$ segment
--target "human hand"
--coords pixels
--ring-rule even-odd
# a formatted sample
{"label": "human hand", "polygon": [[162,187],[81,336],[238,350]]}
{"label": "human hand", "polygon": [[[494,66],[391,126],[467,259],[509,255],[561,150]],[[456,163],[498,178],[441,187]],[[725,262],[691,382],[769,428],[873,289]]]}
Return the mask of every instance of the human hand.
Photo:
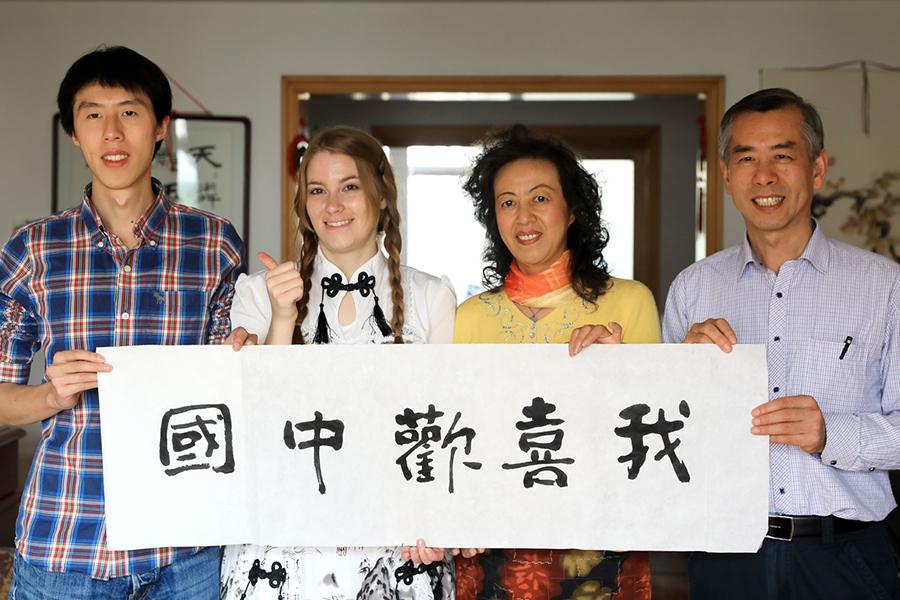
{"label": "human hand", "polygon": [[238,327],[231,332],[227,338],[221,344],[231,344],[234,351],[238,351],[245,346],[258,345],[258,338],[257,334],[251,334],[243,327]]}
{"label": "human hand", "polygon": [[824,449],[826,437],[825,424],[820,408],[815,398],[807,395],[797,395],[795,396],[785,396],[763,404],[753,409],[751,413],[753,417],[751,432],[756,435],[768,435],[771,443],[795,445],[807,453],[820,453]]}
{"label": "human hand", "polygon": [[700,344],[706,344],[711,343],[715,344],[723,351],[727,353],[731,352],[733,345],[737,343],[737,337],[727,320],[720,318],[712,318],[700,323],[694,323],[681,343]]}
{"label": "human hand", "polygon": [[415,546],[403,546],[401,552],[403,560],[412,560],[413,562],[427,565],[444,559],[444,549],[427,547],[423,539],[418,539]]}
{"label": "human hand", "polygon": [[606,326],[601,324],[593,325],[586,325],[573,330],[568,345],[569,355],[574,356],[590,345],[595,344],[618,344],[622,343],[622,328],[617,322],[611,322]]}
{"label": "human hand", "polygon": [[295,264],[292,260],[279,265],[274,258],[264,252],[258,252],[257,257],[266,269],[266,287],[272,310],[273,320],[290,321],[295,321],[298,314],[296,303],[303,295],[303,282]]}
{"label": "human hand", "polygon": [[45,377],[50,385],[47,400],[48,406],[56,412],[72,408],[78,401],[83,391],[98,387],[97,372],[108,372],[113,368],[105,362],[105,358],[97,353],[84,350],[67,350],[55,353],[51,363],[46,370]]}
{"label": "human hand", "polygon": [[464,558],[470,558],[485,552],[486,548],[452,548],[451,552],[453,556],[458,556],[460,555]]}

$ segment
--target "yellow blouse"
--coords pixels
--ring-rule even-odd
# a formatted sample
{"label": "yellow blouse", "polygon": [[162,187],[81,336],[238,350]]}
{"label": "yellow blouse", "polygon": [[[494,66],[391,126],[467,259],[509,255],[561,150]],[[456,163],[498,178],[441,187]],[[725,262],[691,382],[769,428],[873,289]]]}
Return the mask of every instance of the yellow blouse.
{"label": "yellow blouse", "polygon": [[587,324],[606,324],[611,321],[619,323],[623,329],[623,343],[657,343],[661,342],[659,318],[654,299],[648,288],[639,282],[631,280],[612,278],[612,287],[598,299],[595,307],[580,298],[569,288],[570,300],[561,303],[548,314],[536,322],[532,322],[509,299],[505,292],[486,292],[472,297],[460,305],[457,311],[454,338],[454,343],[568,343],[572,330]]}

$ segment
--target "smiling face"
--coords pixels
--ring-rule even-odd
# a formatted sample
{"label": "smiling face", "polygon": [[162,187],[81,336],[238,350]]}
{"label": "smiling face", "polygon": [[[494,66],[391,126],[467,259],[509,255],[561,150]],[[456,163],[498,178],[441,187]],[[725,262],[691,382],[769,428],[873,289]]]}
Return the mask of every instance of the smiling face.
{"label": "smiling face", "polygon": [[103,201],[111,196],[140,197],[151,193],[150,173],[155,143],[165,137],[169,121],[168,117],[157,123],[149,98],[143,92],[132,92],[120,87],[105,87],[98,84],[92,84],[79,89],[74,100],[74,129],[72,140],[81,150],[85,160],[92,173],[93,199]]}
{"label": "smiling face", "polygon": [[365,193],[356,162],[348,155],[323,151],[315,154],[310,160],[306,169],[306,212],[319,241],[319,245],[326,257],[349,275],[377,252],[376,237],[380,213],[386,204],[384,200],[373,202]]}
{"label": "smiling face", "polygon": [[727,191],[744,219],[751,242],[763,235],[771,242],[780,239],[793,239],[798,236],[805,241],[812,234],[811,207],[813,192],[823,184],[827,168],[827,156],[824,151],[812,161],[809,157],[807,142],[802,130],[803,118],[799,110],[792,106],[765,112],[753,112],[742,114],[733,122],[727,162],[721,161]]}
{"label": "smiling face", "polygon": [[519,159],[505,165],[498,171],[494,181],[496,219],[501,238],[515,259],[520,269],[527,274],[538,273],[547,269],[563,254],[567,246],[567,230],[574,220],[566,201],[555,165],[549,161],[533,159]]}

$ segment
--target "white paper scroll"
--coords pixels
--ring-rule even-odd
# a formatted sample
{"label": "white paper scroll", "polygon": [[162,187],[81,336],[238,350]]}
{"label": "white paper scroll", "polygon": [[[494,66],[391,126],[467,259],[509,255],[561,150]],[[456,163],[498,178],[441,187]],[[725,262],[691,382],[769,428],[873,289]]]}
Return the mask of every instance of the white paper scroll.
{"label": "white paper scroll", "polygon": [[[245,543],[308,546],[394,546],[424,538],[433,546],[756,551],[765,533],[768,502],[768,439],[750,435],[750,410],[767,399],[764,346],[739,346],[729,355],[712,346],[662,345],[594,346],[572,359],[563,345],[357,346],[248,347],[237,353],[226,347],[129,347],[100,349],[114,370],[99,377],[108,542],[112,549]],[[671,451],[666,455],[663,432],[650,431],[634,445],[649,448],[639,471],[626,457],[634,448],[622,410],[644,414],[633,420],[634,429],[663,422]],[[334,429],[320,428],[316,448],[315,412],[323,422],[340,421],[343,427],[339,450]],[[427,414],[430,406],[442,416],[403,419],[404,412]],[[397,459],[408,452],[409,480]],[[318,449],[321,484],[313,464]]]}

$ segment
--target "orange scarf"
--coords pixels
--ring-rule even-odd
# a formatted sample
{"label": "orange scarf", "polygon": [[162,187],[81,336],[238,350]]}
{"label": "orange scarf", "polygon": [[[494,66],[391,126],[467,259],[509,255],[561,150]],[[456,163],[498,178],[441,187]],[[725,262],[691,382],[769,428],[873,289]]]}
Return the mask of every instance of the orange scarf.
{"label": "orange scarf", "polygon": [[536,274],[524,274],[513,260],[503,285],[504,290],[511,301],[517,304],[530,306],[533,301],[571,284],[571,252],[567,249],[548,269]]}

